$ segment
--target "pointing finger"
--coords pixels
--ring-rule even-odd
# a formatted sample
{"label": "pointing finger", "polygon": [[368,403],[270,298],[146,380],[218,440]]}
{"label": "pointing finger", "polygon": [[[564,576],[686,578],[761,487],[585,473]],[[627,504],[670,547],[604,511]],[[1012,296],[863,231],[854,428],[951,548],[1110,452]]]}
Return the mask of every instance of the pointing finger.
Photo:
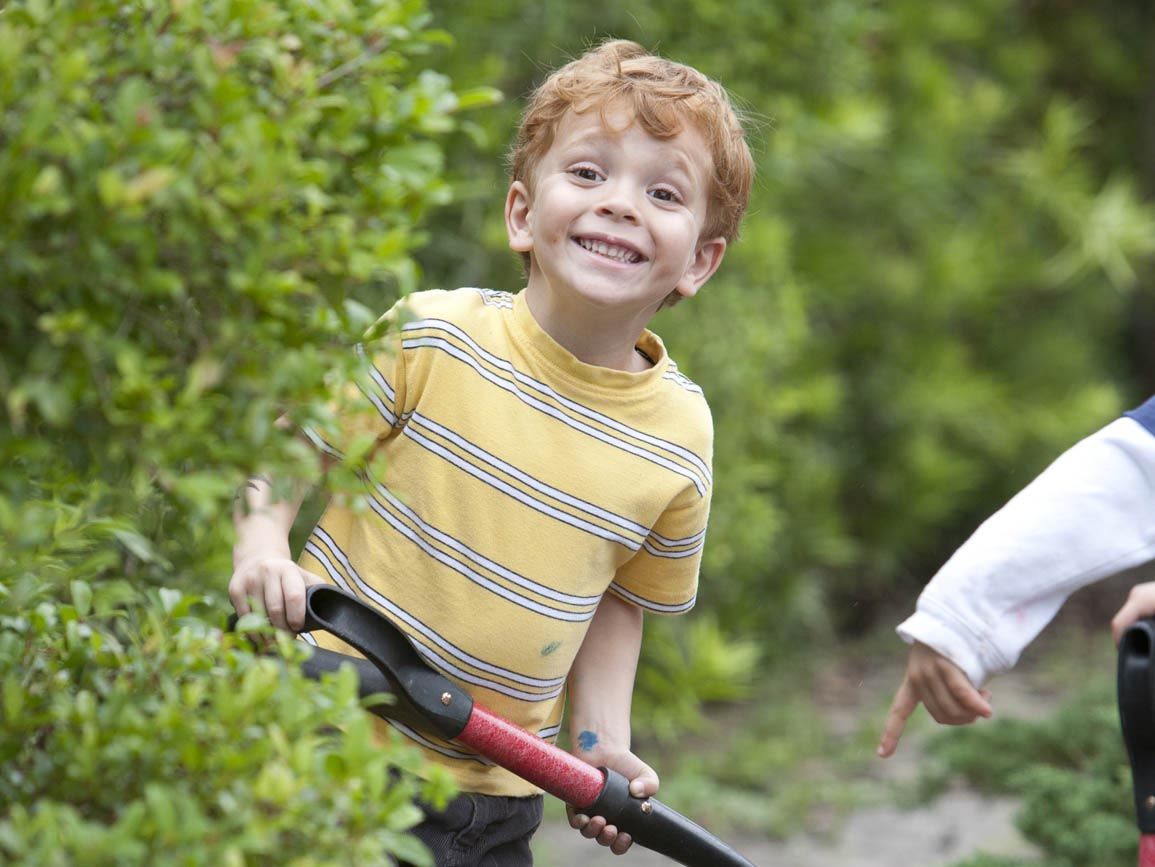
{"label": "pointing finger", "polygon": [[881,757],[886,758],[892,755],[896,749],[908,719],[917,707],[919,701],[908,679],[904,677],[889,710],[884,728],[876,753]]}

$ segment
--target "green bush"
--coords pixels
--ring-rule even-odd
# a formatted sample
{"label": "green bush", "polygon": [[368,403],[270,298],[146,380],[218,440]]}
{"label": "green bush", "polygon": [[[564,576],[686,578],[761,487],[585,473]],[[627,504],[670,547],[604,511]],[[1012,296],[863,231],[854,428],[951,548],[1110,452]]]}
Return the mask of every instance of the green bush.
{"label": "green bush", "polygon": [[[1069,698],[1060,709],[1043,721],[997,720],[985,726],[942,732],[931,741],[931,752],[942,764],[946,776],[960,775],[981,789],[1020,797],[1023,803],[1015,823],[1044,854],[1043,863],[1057,867],[1128,867],[1135,863],[1138,840],[1130,782],[1129,766],[1120,733],[1112,681],[1103,680]],[[979,859],[959,867],[979,867],[992,862]]]}
{"label": "green bush", "polygon": [[[390,853],[429,866],[429,854],[407,831],[421,815],[411,801],[418,792],[410,774],[394,780],[393,768],[418,769],[421,758],[402,744],[379,749],[351,678],[344,673],[322,685],[306,680],[292,663],[303,650],[282,636],[284,660],[254,657],[237,636],[224,640],[202,598],[167,590],[142,595],[118,581],[95,588],[75,581],[69,604],[23,599],[23,615],[0,618],[0,670],[3,676],[3,725],[0,734],[0,862],[25,865],[118,865],[202,864],[385,865]],[[445,776],[424,785],[423,796],[439,802],[449,791]]]}
{"label": "green bush", "polygon": [[[275,419],[328,423],[330,386],[350,375],[350,345],[398,294],[415,286],[418,220],[448,195],[439,138],[456,127],[460,108],[493,100],[491,91],[457,95],[446,77],[429,70],[431,52],[447,43],[418,0],[226,0],[204,3],[27,0],[0,5],[0,521],[0,862],[26,864],[387,864],[390,851],[429,863],[404,831],[415,819],[413,783],[390,779],[389,766],[415,770],[413,756],[400,746],[374,750],[347,681],[319,688],[222,638],[234,492],[254,472],[308,485],[320,477],[318,458]],[[330,479],[336,489],[352,474],[339,467]],[[443,778],[428,794],[444,796]]]}
{"label": "green bush", "polygon": [[288,407],[297,419],[324,420],[325,380],[348,375],[351,342],[415,279],[411,249],[422,238],[415,224],[428,207],[447,198],[437,136],[452,129],[462,103],[444,76],[425,70],[428,52],[446,37],[428,29],[420,0],[379,0],[373,3],[236,1],[217,3],[9,3],[0,16],[0,281],[5,295],[0,310],[0,388],[4,395],[0,448],[8,471],[0,482],[0,531],[7,543],[1,578],[22,574],[87,579],[118,570],[144,582],[171,578],[221,588],[229,501],[244,477],[261,470],[280,478],[316,480],[318,459],[272,423]]}

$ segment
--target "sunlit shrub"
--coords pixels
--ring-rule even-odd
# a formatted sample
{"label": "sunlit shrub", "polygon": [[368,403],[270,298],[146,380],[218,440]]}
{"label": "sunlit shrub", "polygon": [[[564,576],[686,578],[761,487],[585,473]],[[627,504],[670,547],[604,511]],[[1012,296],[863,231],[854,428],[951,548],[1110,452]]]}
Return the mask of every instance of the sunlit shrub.
{"label": "sunlit shrub", "polygon": [[[25,865],[116,865],[213,864],[386,865],[390,853],[420,864],[432,864],[422,846],[404,832],[419,819],[412,775],[398,776],[394,768],[417,769],[421,758],[400,744],[384,751],[375,744],[352,677],[342,675],[322,685],[306,680],[290,663],[302,651],[286,638],[282,649],[289,659],[255,657],[242,640],[212,627],[213,612],[201,598],[163,590],[144,599],[121,583],[97,587],[74,581],[70,602],[29,601],[22,615],[0,617],[0,671],[4,671],[0,761],[0,862]],[[436,801],[449,792],[444,777],[438,777],[423,793]],[[9,590],[8,602],[23,595],[20,587]]]}
{"label": "sunlit shrub", "polygon": [[[262,471],[286,483],[318,481],[318,459],[275,420],[327,422],[331,385],[349,374],[351,342],[414,281],[418,219],[447,195],[439,137],[456,126],[455,111],[490,95],[456,95],[443,75],[428,71],[429,53],[448,39],[429,24],[422,0],[226,0],[222,2],[30,0],[0,6],[0,605],[0,862],[25,865],[388,864],[390,853],[430,863],[405,830],[416,820],[413,783],[392,778],[390,768],[417,769],[413,755],[396,745],[374,748],[350,683],[307,684],[280,660],[259,659],[222,636],[234,492],[247,476]],[[338,466],[329,479],[335,488],[351,474]],[[444,796],[444,779],[426,794]]]}

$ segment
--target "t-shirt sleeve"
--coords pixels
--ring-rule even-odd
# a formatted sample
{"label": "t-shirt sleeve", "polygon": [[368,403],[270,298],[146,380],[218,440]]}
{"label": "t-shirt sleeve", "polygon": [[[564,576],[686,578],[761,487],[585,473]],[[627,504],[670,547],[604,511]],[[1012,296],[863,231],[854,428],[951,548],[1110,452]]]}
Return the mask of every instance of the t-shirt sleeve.
{"label": "t-shirt sleeve", "polygon": [[705,538],[710,498],[709,488],[703,495],[691,486],[661,516],[636,554],[619,569],[609,588],[610,592],[650,612],[662,614],[679,614],[690,610],[696,602],[699,570]]}
{"label": "t-shirt sleeve", "polygon": [[320,450],[335,459],[343,460],[352,449],[368,457],[376,446],[395,435],[403,426],[403,412],[405,389],[405,367],[401,344],[401,327],[409,317],[405,301],[400,301],[369,330],[371,337],[352,348],[357,357],[353,379],[339,386],[329,406],[330,423],[305,426],[302,433]]}

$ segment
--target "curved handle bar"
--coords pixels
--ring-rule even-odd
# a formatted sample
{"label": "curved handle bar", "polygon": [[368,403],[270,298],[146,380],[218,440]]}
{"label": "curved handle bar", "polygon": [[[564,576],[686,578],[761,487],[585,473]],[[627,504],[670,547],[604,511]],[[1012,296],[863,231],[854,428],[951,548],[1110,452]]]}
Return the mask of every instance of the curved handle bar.
{"label": "curved handle bar", "polygon": [[1155,867],[1155,666],[1151,663],[1155,648],[1155,620],[1143,619],[1130,626],[1120,641],[1117,674],[1117,692],[1120,723],[1132,771],[1133,792],[1137,824],[1141,835],[1139,855],[1139,867]]}
{"label": "curved handle bar", "polygon": [[635,842],[688,867],[755,867],[752,863],[712,834],[654,798],[640,799],[630,796],[626,777],[610,769],[596,768],[474,702],[465,690],[428,666],[405,635],[375,608],[331,585],[314,585],[306,591],[306,632],[322,628],[364,653],[366,661],[315,648],[313,657],[306,665],[306,673],[332,670],[347,661],[356,667],[363,695],[386,691],[393,693],[396,701],[370,708],[376,715],[404,722],[465,745],[581,811],[602,816],[621,831],[630,833]]}

